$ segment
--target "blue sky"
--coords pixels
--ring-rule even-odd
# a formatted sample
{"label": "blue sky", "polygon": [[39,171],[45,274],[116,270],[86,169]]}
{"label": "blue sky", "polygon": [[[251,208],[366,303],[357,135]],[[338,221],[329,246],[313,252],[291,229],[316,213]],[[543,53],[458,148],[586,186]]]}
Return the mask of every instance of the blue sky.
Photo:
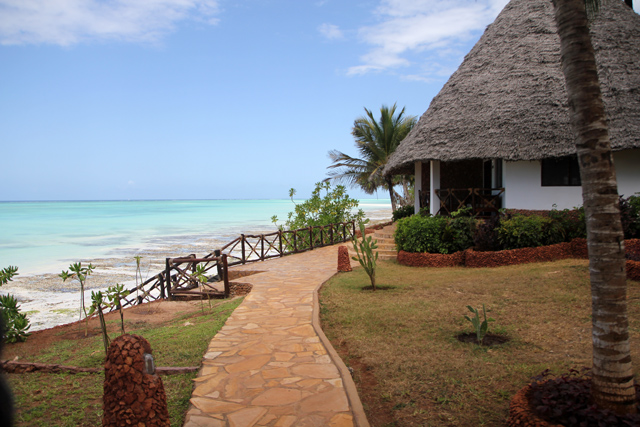
{"label": "blue sky", "polygon": [[[0,141],[3,161],[0,170],[0,200],[49,200],[287,198],[288,189],[295,186],[300,197],[308,196],[314,183],[326,177],[327,152],[333,148],[356,155],[350,132],[354,119],[364,113],[364,107],[377,111],[382,104],[405,106],[407,113],[420,116],[489,23],[495,19],[507,0],[310,0],[0,0]],[[363,193],[352,191],[352,196],[363,197]]]}

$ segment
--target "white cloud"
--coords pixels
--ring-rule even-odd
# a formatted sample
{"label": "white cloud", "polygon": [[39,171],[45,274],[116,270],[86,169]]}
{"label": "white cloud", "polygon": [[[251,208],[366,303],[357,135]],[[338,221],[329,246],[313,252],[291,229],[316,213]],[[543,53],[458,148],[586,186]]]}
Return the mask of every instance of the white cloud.
{"label": "white cloud", "polygon": [[344,38],[344,34],[339,28],[339,27],[333,24],[325,23],[318,27],[318,31],[326,38],[330,40],[335,40]]}
{"label": "white cloud", "polygon": [[[450,49],[463,42],[470,40],[492,22],[509,0],[459,0],[455,2],[448,0],[383,0],[374,12],[380,23],[360,28],[358,32],[361,42],[370,46],[369,51],[360,57],[361,64],[348,68],[348,75],[354,75],[412,66],[418,59],[413,59],[420,55],[433,57],[438,55],[438,51]],[[411,74],[406,78],[415,79],[424,79],[429,78],[421,75]]]}
{"label": "white cloud", "polygon": [[207,24],[216,24],[219,11],[218,0],[0,0],[0,43],[6,45],[33,44],[54,44],[66,46],[93,40],[115,40],[131,42],[156,42],[164,35],[173,30],[179,21],[189,19],[203,22]]}

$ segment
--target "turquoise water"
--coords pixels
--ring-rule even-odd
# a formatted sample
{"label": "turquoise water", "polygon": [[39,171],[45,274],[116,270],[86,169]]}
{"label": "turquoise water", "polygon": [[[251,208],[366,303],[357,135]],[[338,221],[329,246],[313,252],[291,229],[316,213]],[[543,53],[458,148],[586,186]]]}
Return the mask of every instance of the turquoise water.
{"label": "turquoise water", "polygon": [[[18,266],[22,275],[56,272],[66,268],[71,261],[104,257],[116,257],[146,249],[171,248],[205,239],[213,239],[226,243],[242,233],[248,234],[276,230],[269,218],[276,214],[282,222],[293,208],[292,200],[198,200],[194,201],[102,201],[60,202],[0,202],[0,268],[10,265]],[[390,202],[386,200],[360,200],[360,205],[370,219],[390,218]]]}

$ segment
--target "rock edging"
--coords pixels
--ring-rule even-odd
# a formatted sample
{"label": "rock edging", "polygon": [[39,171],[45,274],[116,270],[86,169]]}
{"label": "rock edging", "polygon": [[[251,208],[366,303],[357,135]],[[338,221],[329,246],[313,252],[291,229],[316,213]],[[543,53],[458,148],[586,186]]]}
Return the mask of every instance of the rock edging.
{"label": "rock edging", "polygon": [[[532,248],[525,248],[497,251],[480,252],[469,249],[451,254],[411,253],[400,250],[397,259],[400,264],[413,267],[450,267],[461,266],[475,268],[497,267],[535,262],[545,262],[571,258],[588,259],[588,252],[586,239],[578,238],[568,242],[564,242],[552,245]],[[640,261],[626,260],[627,277],[632,280],[640,281]],[[628,253],[640,253],[640,239],[628,239],[625,243]]]}

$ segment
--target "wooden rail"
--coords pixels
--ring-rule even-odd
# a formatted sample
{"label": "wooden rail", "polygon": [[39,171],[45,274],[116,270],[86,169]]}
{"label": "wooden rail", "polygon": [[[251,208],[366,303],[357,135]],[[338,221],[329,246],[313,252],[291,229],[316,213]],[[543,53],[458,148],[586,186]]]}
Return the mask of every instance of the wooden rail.
{"label": "wooden rail", "polygon": [[[355,221],[351,221],[323,226],[316,226],[293,230],[281,230],[272,233],[256,235],[242,235],[215,251],[200,258],[194,254],[184,257],[166,258],[164,270],[137,286],[129,290],[129,295],[121,301],[122,307],[162,299],[172,299],[178,296],[190,295],[197,296],[220,296],[229,297],[230,291],[228,268],[235,265],[250,263],[302,252],[352,239],[355,233]],[[220,292],[208,283],[203,283],[194,276],[199,264],[204,264],[203,275],[215,268],[217,280],[224,282],[224,292]],[[192,291],[196,288],[201,288],[201,291]]]}
{"label": "wooden rail", "polygon": [[[502,196],[505,192],[505,188],[465,188],[463,189],[437,189],[435,190],[440,202],[440,207],[437,213],[439,215],[448,215],[462,208],[468,207],[472,207],[472,215],[480,217],[487,217],[498,212],[502,204]],[[420,191],[419,195],[421,208],[429,206],[429,191]]]}

